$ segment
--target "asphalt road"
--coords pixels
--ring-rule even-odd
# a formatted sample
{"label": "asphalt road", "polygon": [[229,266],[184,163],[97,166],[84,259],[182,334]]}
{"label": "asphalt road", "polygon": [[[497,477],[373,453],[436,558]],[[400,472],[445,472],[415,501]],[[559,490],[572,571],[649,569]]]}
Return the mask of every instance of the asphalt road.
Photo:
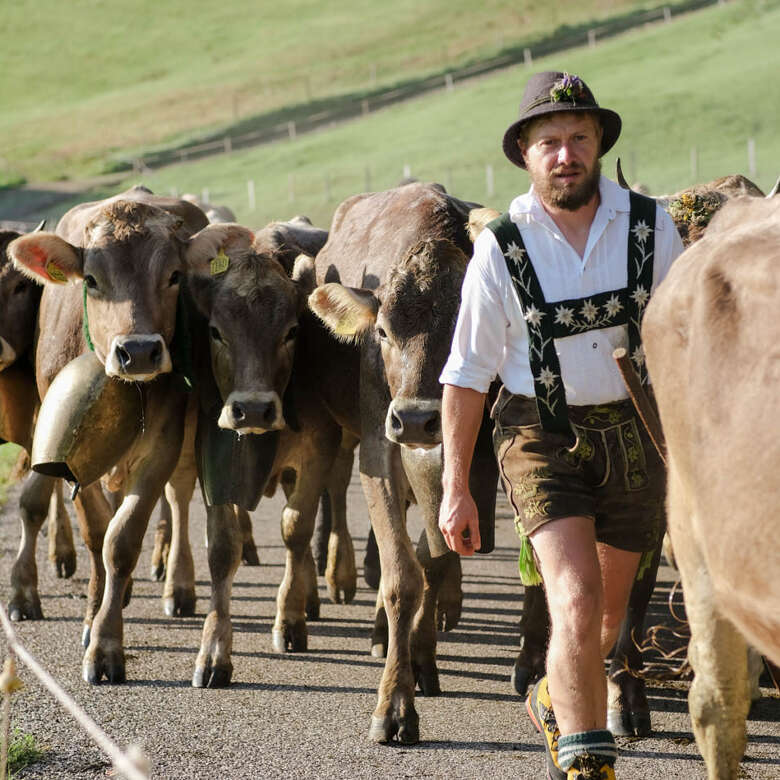
{"label": "asphalt road", "polygon": [[[153,531],[147,533],[125,619],[128,684],[91,687],[80,679],[80,634],[88,563],[80,544],[77,571],[72,580],[57,580],[47,563],[45,539],[39,545],[38,560],[44,621],[19,624],[19,638],[119,745],[138,743],[150,758],[154,778],[494,778],[541,778],[545,769],[542,745],[508,680],[517,646],[522,589],[516,571],[517,542],[506,503],[500,502],[495,553],[463,560],[465,597],[462,621],[454,631],[440,635],[438,653],[443,696],[417,699],[422,741],[418,746],[379,746],[366,739],[383,663],[368,654],[374,595],[362,580],[352,605],[332,605],[321,582],[321,621],[309,624],[309,652],[277,656],[271,649],[271,629],[284,557],[279,531],[282,498],[264,499],[253,518],[261,566],[239,568],[233,589],[234,681],[228,690],[197,690],[189,687],[209,591],[203,532],[205,513],[199,498],[192,514],[191,530],[196,566],[198,604],[196,618],[164,618],[160,584],[148,579]],[[648,739],[619,739],[618,778],[704,778],[705,770],[694,741],[687,709],[687,682],[655,682],[650,690],[654,732]],[[13,699],[12,725],[33,734],[46,751],[43,759],[17,775],[21,778],[104,778],[113,774],[110,763],[24,668],[25,689]],[[766,687],[763,699],[754,707],[747,725],[749,744],[741,778],[780,778],[780,698]],[[19,542],[14,488],[0,514],[0,597],[8,603],[8,572]],[[359,481],[354,479],[349,492],[349,515],[360,566],[369,523]],[[674,574],[663,567],[651,610],[652,622],[668,620],[667,600]],[[413,533],[420,528],[414,516],[409,520]]]}

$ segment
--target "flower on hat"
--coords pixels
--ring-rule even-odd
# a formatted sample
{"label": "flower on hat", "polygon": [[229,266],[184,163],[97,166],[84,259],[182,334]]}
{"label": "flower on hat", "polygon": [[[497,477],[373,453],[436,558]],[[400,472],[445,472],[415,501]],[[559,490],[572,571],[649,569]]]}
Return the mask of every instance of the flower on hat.
{"label": "flower on hat", "polygon": [[551,102],[569,101],[573,103],[579,98],[586,97],[585,87],[583,82],[578,76],[569,74],[564,72],[563,77],[554,84],[550,91]]}

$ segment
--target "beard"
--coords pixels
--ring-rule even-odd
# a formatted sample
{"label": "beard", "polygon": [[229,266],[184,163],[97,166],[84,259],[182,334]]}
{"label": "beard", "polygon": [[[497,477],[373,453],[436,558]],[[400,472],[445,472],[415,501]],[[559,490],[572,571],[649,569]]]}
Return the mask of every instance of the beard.
{"label": "beard", "polygon": [[[552,207],[565,210],[574,211],[587,204],[598,191],[601,172],[601,161],[597,158],[589,172],[579,163],[566,169],[562,168],[556,168],[550,173],[528,170],[535,190],[542,201]],[[576,171],[585,170],[586,176],[578,183],[573,185],[556,183],[555,176],[565,172]]]}

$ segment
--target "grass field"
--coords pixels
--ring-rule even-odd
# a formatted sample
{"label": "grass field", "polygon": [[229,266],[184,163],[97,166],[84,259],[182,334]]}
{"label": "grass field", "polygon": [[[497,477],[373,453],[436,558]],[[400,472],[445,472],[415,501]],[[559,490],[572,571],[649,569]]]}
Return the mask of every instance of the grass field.
{"label": "grass field", "polygon": [[10,475],[17,461],[21,448],[17,445],[10,443],[0,445],[0,505],[5,499],[5,495],[9,482]]}
{"label": "grass field", "polygon": [[661,6],[660,0],[524,0],[512,3],[501,0],[400,0],[381,4],[373,0],[341,0],[325,3],[314,0],[235,0],[225,6],[204,0],[67,0],[23,0],[3,4],[3,22],[0,32],[0,93],[4,110],[0,113],[0,183],[19,177],[41,181],[99,173],[112,153],[134,147],[147,147],[214,128],[229,127],[244,118],[290,105],[385,85],[486,57],[559,30],[563,31],[639,8]]}
{"label": "grass field", "polygon": [[[775,45],[780,33],[780,3],[739,2],[695,13],[669,24],[660,24],[535,64],[534,68],[558,67],[582,74],[593,88],[602,104],[618,111],[624,119],[623,136],[604,162],[604,171],[613,176],[615,156],[621,155],[629,179],[645,183],[654,193],[671,192],[691,184],[735,172],[748,173],[747,138],[756,142],[756,183],[768,190],[780,171],[780,78],[780,49]],[[500,148],[502,133],[515,116],[526,71],[519,67],[382,111],[360,120],[286,142],[165,168],[144,177],[143,182],[159,193],[208,190],[212,202],[230,204],[241,221],[257,228],[270,220],[305,212],[318,224],[327,227],[336,204],[353,193],[392,186],[400,179],[406,165],[413,176],[444,182],[455,195],[503,208],[526,184],[525,174],[505,161]],[[257,207],[248,210],[247,181],[254,180]],[[486,167],[489,163],[494,169],[494,195],[487,195]],[[695,147],[697,161],[695,177],[690,160]]]}

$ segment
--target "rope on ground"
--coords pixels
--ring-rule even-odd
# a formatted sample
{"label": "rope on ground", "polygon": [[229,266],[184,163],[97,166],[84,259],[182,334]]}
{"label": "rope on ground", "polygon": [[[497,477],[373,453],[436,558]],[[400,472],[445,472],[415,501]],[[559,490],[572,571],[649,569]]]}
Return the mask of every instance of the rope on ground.
{"label": "rope on ground", "polygon": [[10,695],[21,686],[15,672],[15,657],[28,668],[71,716],[110,759],[116,771],[129,780],[149,780],[149,767],[148,760],[136,746],[130,746],[127,753],[123,752],[69,695],[64,691],[54,679],[23,646],[18,640],[4,608],[0,604],[0,622],[7,638],[9,656],[2,678],[3,698],[2,761],[0,768],[0,779],[5,777],[7,751],[9,732]]}

